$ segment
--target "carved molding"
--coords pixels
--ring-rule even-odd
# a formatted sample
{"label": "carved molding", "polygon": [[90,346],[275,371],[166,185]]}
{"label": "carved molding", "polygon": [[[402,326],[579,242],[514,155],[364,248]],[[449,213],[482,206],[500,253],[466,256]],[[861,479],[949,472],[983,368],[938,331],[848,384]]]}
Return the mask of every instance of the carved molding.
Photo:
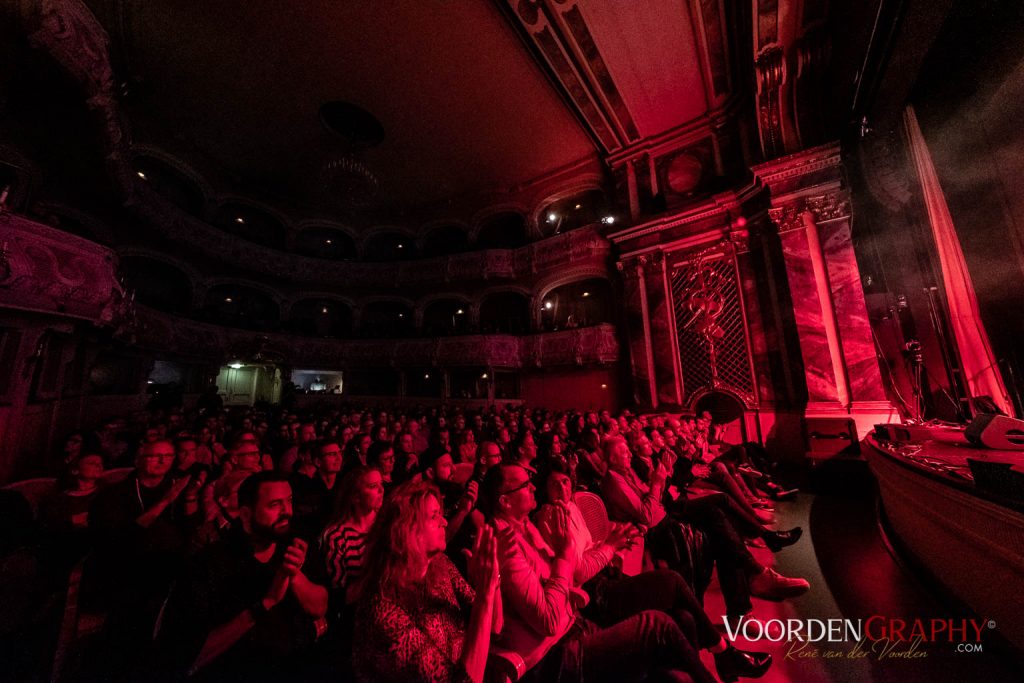
{"label": "carved molding", "polygon": [[817,195],[813,195],[797,198],[768,210],[770,219],[777,227],[780,233],[804,228],[803,218],[805,214],[810,214],[815,223],[819,223],[847,218],[851,215],[851,207],[849,194],[844,191],[838,191]]}
{"label": "carved molding", "polygon": [[621,357],[614,325],[604,324],[583,328],[518,337],[509,335],[479,335],[416,339],[342,340],[314,339],[279,333],[256,333],[189,320],[140,306],[134,342],[137,346],[175,356],[202,359],[217,362],[236,359],[250,362],[259,359],[280,363],[301,363],[343,368],[404,367],[480,367],[519,368],[572,366],[616,363]]}
{"label": "carved molding", "polygon": [[10,214],[0,214],[0,248],[4,253],[3,260],[7,266],[0,274],[0,306],[85,319],[100,324],[112,324],[118,316],[124,293],[116,276],[116,257],[112,251],[89,241]]}

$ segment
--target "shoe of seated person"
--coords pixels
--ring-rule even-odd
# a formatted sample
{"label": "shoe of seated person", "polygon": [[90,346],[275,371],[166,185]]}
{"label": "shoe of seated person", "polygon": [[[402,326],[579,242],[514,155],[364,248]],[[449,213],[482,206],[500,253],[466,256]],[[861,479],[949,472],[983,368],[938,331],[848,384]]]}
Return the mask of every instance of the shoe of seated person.
{"label": "shoe of seated person", "polygon": [[773,499],[778,501],[789,500],[795,497],[799,490],[797,489],[783,489],[780,487],[776,487],[771,490],[770,494]]}
{"label": "shoe of seated person", "polygon": [[770,568],[765,568],[763,572],[749,580],[749,591],[751,596],[773,601],[778,601],[802,595],[809,590],[809,582],[804,579],[786,577],[779,574]]}
{"label": "shoe of seated person", "polygon": [[772,552],[778,552],[784,548],[796,543],[802,536],[802,527],[794,527],[793,529],[782,531],[767,531],[761,537]]}
{"label": "shoe of seated person", "polygon": [[725,650],[714,654],[715,667],[719,678],[725,683],[732,683],[741,677],[750,678],[759,678],[765,674],[772,664],[772,657],[769,653],[739,650],[729,643]]}
{"label": "shoe of seated person", "polygon": [[745,539],[745,544],[750,547],[761,548],[767,548],[766,542],[760,538],[753,538],[749,539]]}
{"label": "shoe of seated person", "polygon": [[755,515],[758,519],[760,521],[765,524],[772,524],[775,520],[774,515],[769,511],[763,509],[759,509],[755,508],[754,511]]}

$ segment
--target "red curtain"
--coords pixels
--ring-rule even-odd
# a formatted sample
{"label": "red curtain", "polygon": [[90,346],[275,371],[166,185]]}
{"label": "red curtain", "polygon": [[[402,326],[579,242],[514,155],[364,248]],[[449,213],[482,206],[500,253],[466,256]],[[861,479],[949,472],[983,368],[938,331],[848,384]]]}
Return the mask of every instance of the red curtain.
{"label": "red curtain", "polygon": [[912,156],[920,182],[941,267],[950,322],[959,352],[962,367],[971,396],[988,395],[1006,414],[1013,415],[1014,411],[996,363],[987,334],[981,320],[978,302],[962,249],[929,151],[920,129],[913,107],[907,106],[904,118]]}

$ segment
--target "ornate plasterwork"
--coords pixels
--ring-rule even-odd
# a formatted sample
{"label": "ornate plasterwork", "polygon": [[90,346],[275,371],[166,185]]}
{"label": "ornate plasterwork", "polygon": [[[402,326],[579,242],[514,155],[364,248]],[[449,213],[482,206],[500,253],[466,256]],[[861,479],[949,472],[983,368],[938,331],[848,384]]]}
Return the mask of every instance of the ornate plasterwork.
{"label": "ornate plasterwork", "polygon": [[135,345],[173,355],[198,358],[219,362],[229,358],[252,361],[256,353],[273,362],[288,364],[297,362],[343,368],[402,367],[490,367],[513,368],[575,366],[618,362],[620,354],[615,328],[609,324],[521,337],[506,335],[480,335],[398,340],[334,340],[314,339],[279,333],[259,333],[207,324],[170,315],[140,306],[135,331]]}
{"label": "ornate plasterwork", "polygon": [[809,213],[813,221],[820,224],[829,221],[842,219],[850,217],[850,199],[848,194],[842,191],[819,194],[796,198],[781,205],[768,210],[769,216],[773,223],[777,226],[780,233],[804,228],[803,218],[804,214]]}
{"label": "ornate plasterwork", "polygon": [[92,242],[49,227],[9,214],[0,213],[0,248],[4,253],[3,262],[6,266],[0,270],[0,306],[84,319],[103,324],[115,323],[125,294],[118,281],[115,268],[116,258],[113,252]]}

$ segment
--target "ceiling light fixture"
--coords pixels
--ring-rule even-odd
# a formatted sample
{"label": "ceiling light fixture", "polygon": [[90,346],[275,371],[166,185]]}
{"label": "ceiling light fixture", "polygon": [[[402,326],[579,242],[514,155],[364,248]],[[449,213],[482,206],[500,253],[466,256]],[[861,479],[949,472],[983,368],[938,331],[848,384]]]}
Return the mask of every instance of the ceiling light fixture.
{"label": "ceiling light fixture", "polygon": [[326,245],[330,245],[332,244],[332,240],[328,239],[324,241]]}
{"label": "ceiling light fixture", "polygon": [[585,297],[589,297],[590,295],[590,293],[588,292],[583,292],[582,296]]}
{"label": "ceiling light fixture", "polygon": [[240,369],[245,366],[241,363],[236,362],[229,365],[229,368],[234,369]]}
{"label": "ceiling light fixture", "polygon": [[240,216],[239,216],[235,218],[235,222],[238,224],[245,224],[245,222],[246,222],[244,218]]}
{"label": "ceiling light fixture", "polygon": [[234,300],[230,297],[227,297],[223,300],[227,303],[232,303],[233,301]]}
{"label": "ceiling light fixture", "polygon": [[488,375],[486,372],[482,374],[481,378],[486,380],[487,378],[488,380]]}
{"label": "ceiling light fixture", "polygon": [[610,225],[614,224],[615,220],[615,216],[607,215],[609,216],[605,216],[601,219],[602,223],[607,224],[605,225]]}
{"label": "ceiling light fixture", "polygon": [[430,375],[428,374],[424,374],[424,379],[430,379]]}
{"label": "ceiling light fixture", "polygon": [[137,171],[137,176],[142,179],[145,180],[147,179],[147,176],[144,171],[139,170],[141,171]]}
{"label": "ceiling light fixture", "polygon": [[582,205],[580,204],[576,204],[574,208],[577,210],[581,209],[582,207]]}
{"label": "ceiling light fixture", "polygon": [[464,310],[463,309],[459,309],[456,311],[456,315],[462,315],[464,314]]}
{"label": "ceiling light fixture", "polygon": [[550,301],[546,301],[544,304],[544,308],[547,310],[551,310],[553,307],[553,303]]}
{"label": "ceiling light fixture", "polygon": [[327,314],[328,313],[328,309],[327,307],[323,307],[321,311],[323,314]]}
{"label": "ceiling light fixture", "polygon": [[548,222],[551,223],[555,222],[558,218],[557,214],[553,213],[549,213],[547,219]]}

